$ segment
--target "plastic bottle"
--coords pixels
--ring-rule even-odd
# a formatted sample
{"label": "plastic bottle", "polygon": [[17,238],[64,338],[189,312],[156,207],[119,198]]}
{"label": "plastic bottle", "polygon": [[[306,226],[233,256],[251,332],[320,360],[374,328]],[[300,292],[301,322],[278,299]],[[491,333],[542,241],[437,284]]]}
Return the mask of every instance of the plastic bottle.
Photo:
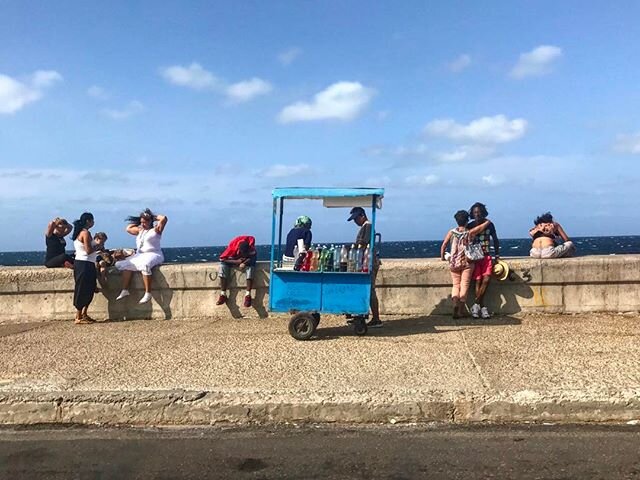
{"label": "plastic bottle", "polygon": [[337,247],[334,247],[333,260],[333,271],[338,272],[340,271],[341,251],[341,249],[339,246],[335,246]]}
{"label": "plastic bottle", "polygon": [[318,251],[317,267],[316,270],[321,272],[324,271],[324,264],[326,257],[327,249],[323,246],[319,246]]}
{"label": "plastic bottle", "polygon": [[333,269],[333,256],[335,248],[332,244],[331,247],[327,249],[326,254],[324,261],[324,271],[331,272]]}
{"label": "plastic bottle", "polygon": [[354,271],[358,272],[362,272],[363,262],[364,247],[360,244],[357,248],[355,256],[355,269]]}
{"label": "plastic bottle", "polygon": [[347,246],[343,245],[341,249],[340,256],[340,269],[339,267],[340,272],[347,272],[348,270],[348,259],[349,251]]}
{"label": "plastic bottle", "polygon": [[306,252],[302,251],[304,252],[299,253],[296,259],[296,261],[294,265],[294,271],[298,271],[302,270],[305,262],[306,256]]}
{"label": "plastic bottle", "polygon": [[352,244],[351,248],[348,254],[348,272],[355,272],[356,262],[356,255],[357,251],[355,245],[356,244]]}
{"label": "plastic bottle", "polygon": [[370,254],[370,250],[369,246],[367,246],[364,251],[363,255],[362,268],[362,272],[369,272]]}
{"label": "plastic bottle", "polygon": [[310,261],[310,266],[309,271],[317,271],[318,267],[318,251],[312,249],[311,251],[312,255]]}
{"label": "plastic bottle", "polygon": [[314,255],[313,253],[314,253],[312,249],[309,249],[306,253],[306,254],[302,268],[302,271],[310,271],[311,267],[312,259]]}

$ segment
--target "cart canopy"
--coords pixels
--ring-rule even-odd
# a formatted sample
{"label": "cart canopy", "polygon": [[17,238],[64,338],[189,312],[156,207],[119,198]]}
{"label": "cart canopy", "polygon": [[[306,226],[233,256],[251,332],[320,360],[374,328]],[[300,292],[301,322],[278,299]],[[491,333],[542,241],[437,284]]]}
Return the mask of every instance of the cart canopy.
{"label": "cart canopy", "polygon": [[382,199],[384,195],[384,188],[342,188],[320,187],[316,188],[304,187],[287,187],[273,189],[273,199],[322,199],[324,206],[329,208],[340,207],[371,207],[374,196],[376,199],[376,206],[378,209],[382,207]]}

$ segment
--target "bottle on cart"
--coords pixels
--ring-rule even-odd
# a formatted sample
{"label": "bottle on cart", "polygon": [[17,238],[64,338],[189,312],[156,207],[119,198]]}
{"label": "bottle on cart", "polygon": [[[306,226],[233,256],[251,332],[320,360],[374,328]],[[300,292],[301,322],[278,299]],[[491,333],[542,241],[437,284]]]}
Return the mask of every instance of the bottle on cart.
{"label": "bottle on cart", "polygon": [[349,249],[348,258],[348,267],[347,271],[350,272],[355,272],[356,262],[356,258],[357,250],[355,244],[352,244],[350,251]]}
{"label": "bottle on cart", "polygon": [[313,255],[313,250],[310,248],[306,253],[304,261],[302,268],[302,271],[310,271]]}
{"label": "bottle on cart", "polygon": [[332,246],[327,248],[323,265],[324,265],[324,271],[325,271],[329,272],[333,270],[333,251],[334,249],[333,244]]}
{"label": "bottle on cart", "polygon": [[348,270],[348,259],[349,251],[347,246],[343,245],[341,249],[340,256],[340,272],[347,272]]}
{"label": "bottle on cart", "polygon": [[334,249],[333,260],[333,271],[338,272],[340,271],[341,251],[341,250],[340,246],[336,246]]}
{"label": "bottle on cart", "polygon": [[356,251],[355,258],[355,269],[354,271],[358,272],[362,272],[364,250],[362,245],[360,244],[359,244]]}
{"label": "bottle on cart", "polygon": [[295,271],[299,271],[303,269],[303,266],[305,262],[306,256],[307,255],[306,251],[303,251],[299,253],[297,257],[294,265],[294,269]]}
{"label": "bottle on cart", "polygon": [[367,246],[364,251],[363,255],[362,268],[362,272],[366,272],[365,273],[369,272],[370,254],[370,250],[369,246]]}
{"label": "bottle on cart", "polygon": [[318,248],[318,268],[316,268],[317,271],[322,272],[324,271],[324,260],[327,255],[327,249],[320,245]]}
{"label": "bottle on cart", "polygon": [[310,270],[308,271],[316,271],[318,270],[319,262],[319,254],[321,250],[314,250],[313,253],[310,264]]}

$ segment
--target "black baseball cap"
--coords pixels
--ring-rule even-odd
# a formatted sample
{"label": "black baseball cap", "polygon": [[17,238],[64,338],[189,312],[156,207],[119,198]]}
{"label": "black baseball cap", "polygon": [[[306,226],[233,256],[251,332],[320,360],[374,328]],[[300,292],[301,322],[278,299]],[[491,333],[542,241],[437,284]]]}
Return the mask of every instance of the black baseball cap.
{"label": "black baseball cap", "polygon": [[353,207],[350,212],[350,217],[346,220],[349,221],[353,220],[356,218],[361,215],[365,215],[366,217],[366,213],[365,210],[361,207]]}

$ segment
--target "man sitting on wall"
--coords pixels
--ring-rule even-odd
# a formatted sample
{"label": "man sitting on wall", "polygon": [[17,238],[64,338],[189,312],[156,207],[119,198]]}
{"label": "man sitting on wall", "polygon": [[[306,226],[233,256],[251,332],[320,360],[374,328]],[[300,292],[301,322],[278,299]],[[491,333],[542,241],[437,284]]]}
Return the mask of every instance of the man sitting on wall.
{"label": "man sitting on wall", "polygon": [[215,305],[222,305],[226,303],[229,297],[228,284],[228,279],[231,272],[231,268],[237,268],[242,271],[246,271],[246,291],[243,304],[244,307],[251,307],[252,300],[251,295],[252,283],[257,257],[257,253],[255,247],[255,237],[244,235],[233,238],[230,242],[227,248],[221,253],[219,266],[220,288],[221,292]]}

